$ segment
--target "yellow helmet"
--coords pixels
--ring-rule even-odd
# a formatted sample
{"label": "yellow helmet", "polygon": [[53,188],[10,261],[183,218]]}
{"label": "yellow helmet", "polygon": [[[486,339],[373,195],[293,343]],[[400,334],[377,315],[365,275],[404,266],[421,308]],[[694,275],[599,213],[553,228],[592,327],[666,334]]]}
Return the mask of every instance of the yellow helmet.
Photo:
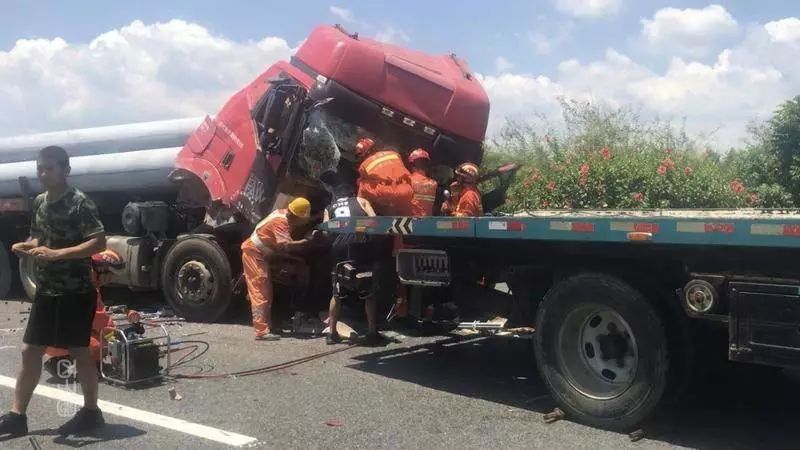
{"label": "yellow helmet", "polygon": [[310,214],[311,208],[310,202],[305,198],[301,197],[297,197],[289,203],[288,207],[288,211],[293,215],[297,217],[302,219],[306,219],[310,218]]}

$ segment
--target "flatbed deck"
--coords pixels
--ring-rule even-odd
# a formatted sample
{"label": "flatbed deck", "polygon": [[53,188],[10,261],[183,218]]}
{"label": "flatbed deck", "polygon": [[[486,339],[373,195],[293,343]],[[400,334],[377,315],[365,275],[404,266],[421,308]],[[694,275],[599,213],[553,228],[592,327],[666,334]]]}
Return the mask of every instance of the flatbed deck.
{"label": "flatbed deck", "polygon": [[558,210],[536,211],[504,216],[471,218],[430,217],[420,218],[398,217],[379,217],[330,220],[322,225],[322,229],[333,232],[363,232],[369,234],[397,234],[413,236],[495,239],[545,240],[655,244],[736,246],[743,247],[800,247],[800,210],[769,210],[741,209],[737,210],[586,210],[564,211]]}

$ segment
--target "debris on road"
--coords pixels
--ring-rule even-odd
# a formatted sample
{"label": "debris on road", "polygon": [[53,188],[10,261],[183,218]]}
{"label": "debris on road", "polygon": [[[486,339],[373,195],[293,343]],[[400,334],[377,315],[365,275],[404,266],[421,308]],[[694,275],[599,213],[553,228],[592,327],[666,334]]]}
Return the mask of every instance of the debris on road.
{"label": "debris on road", "polygon": [[550,424],[560,420],[565,417],[565,413],[559,408],[555,408],[553,411],[544,415],[544,421],[546,424]]}
{"label": "debris on road", "polygon": [[167,389],[171,400],[178,401],[180,401],[184,398],[181,394],[176,391],[174,387],[171,387]]}
{"label": "debris on road", "polygon": [[639,429],[630,433],[629,436],[631,442],[636,442],[644,438],[645,437],[645,433],[643,429]]}
{"label": "debris on road", "polygon": [[325,424],[330,427],[341,427],[343,424],[341,420],[337,419],[333,419],[326,421]]}

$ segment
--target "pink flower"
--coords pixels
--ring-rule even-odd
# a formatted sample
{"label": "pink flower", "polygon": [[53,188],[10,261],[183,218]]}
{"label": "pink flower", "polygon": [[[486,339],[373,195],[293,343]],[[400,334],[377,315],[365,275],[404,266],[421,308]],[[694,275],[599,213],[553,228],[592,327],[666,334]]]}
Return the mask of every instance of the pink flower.
{"label": "pink flower", "polygon": [[531,180],[526,180],[523,182],[523,186],[526,188],[530,188],[532,184]]}
{"label": "pink flower", "polygon": [[748,200],[751,205],[754,205],[758,203],[759,199],[757,193],[750,193],[749,196]]}
{"label": "pink flower", "polygon": [[684,168],[684,172],[686,176],[691,176],[693,173],[693,169],[690,167],[688,166]]}
{"label": "pink flower", "polygon": [[538,170],[540,169],[533,169],[531,179],[533,181],[538,181],[540,178],[541,180],[541,172]]}
{"label": "pink flower", "polygon": [[611,150],[607,147],[603,147],[600,151],[600,154],[603,160],[609,160],[613,157],[612,156]]}
{"label": "pink flower", "polygon": [[674,163],[669,156],[662,161],[662,166],[666,167],[667,169],[671,169],[675,167],[675,163]]}
{"label": "pink flower", "polygon": [[553,191],[555,189],[556,185],[554,181],[549,181],[546,186],[546,187],[549,191]]}
{"label": "pink flower", "polygon": [[589,175],[590,167],[588,164],[582,164],[579,169],[579,175],[582,177],[586,177]]}
{"label": "pink flower", "polygon": [[661,165],[657,168],[656,173],[657,171],[658,175],[663,176],[667,173],[667,169],[665,166]]}
{"label": "pink flower", "polygon": [[644,200],[644,194],[640,192],[637,192],[632,194],[632,199],[637,202],[642,203]]}
{"label": "pink flower", "polygon": [[543,200],[541,203],[541,208],[548,208],[549,206],[549,202],[547,200]]}
{"label": "pink flower", "polygon": [[745,189],[744,185],[739,179],[735,179],[730,183],[730,187],[733,192],[739,194],[737,193],[742,193]]}
{"label": "pink flower", "polygon": [[667,147],[664,149],[665,153],[670,154],[673,152],[673,148],[671,147]]}

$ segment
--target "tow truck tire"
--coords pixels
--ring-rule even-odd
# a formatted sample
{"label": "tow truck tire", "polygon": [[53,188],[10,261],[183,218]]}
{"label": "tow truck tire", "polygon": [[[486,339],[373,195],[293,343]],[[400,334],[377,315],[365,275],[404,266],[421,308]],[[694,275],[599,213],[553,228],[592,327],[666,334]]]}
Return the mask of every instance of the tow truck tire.
{"label": "tow truck tire", "polygon": [[6,243],[1,241],[0,242],[0,298],[5,298],[9,295],[11,287],[12,277],[11,254],[10,249],[6,247]]}
{"label": "tow truck tire", "polygon": [[620,431],[629,431],[649,416],[662,400],[668,383],[668,343],[662,321],[656,308],[638,291],[616,277],[594,273],[582,273],[560,281],[544,298],[538,310],[534,340],[535,353],[539,372],[550,393],[569,418],[591,426]]}
{"label": "tow truck tire", "polygon": [[232,282],[231,267],[224,250],[211,238],[194,236],[178,240],[169,250],[165,258],[161,278],[161,287],[166,301],[178,315],[190,321],[201,322],[216,322],[230,307],[232,297],[231,282]]}

